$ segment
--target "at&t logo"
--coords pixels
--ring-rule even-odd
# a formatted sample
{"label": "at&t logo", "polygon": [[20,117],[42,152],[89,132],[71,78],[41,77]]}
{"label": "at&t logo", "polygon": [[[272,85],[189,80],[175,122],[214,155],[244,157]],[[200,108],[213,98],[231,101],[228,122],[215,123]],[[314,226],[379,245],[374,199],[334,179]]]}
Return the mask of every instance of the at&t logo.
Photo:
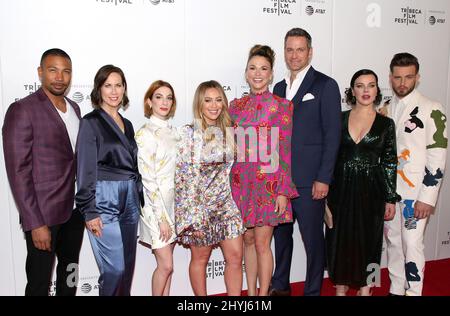
{"label": "at&t logo", "polygon": [[305,9],[305,13],[310,16],[314,14],[314,13],[319,14],[324,14],[326,13],[326,9],[313,9],[315,8],[309,5]]}
{"label": "at&t logo", "polygon": [[443,24],[445,24],[446,19],[445,18],[446,12],[444,11],[432,10],[428,10],[427,15],[428,15],[428,19],[427,19],[430,25]]}
{"label": "at&t logo", "polygon": [[81,103],[84,99],[84,95],[80,92],[75,92],[72,96],[72,100],[76,102],[77,103]]}
{"label": "at&t logo", "polygon": [[92,290],[92,286],[88,283],[84,283],[83,285],[82,283],[81,290],[82,292],[86,294],[90,292]]}

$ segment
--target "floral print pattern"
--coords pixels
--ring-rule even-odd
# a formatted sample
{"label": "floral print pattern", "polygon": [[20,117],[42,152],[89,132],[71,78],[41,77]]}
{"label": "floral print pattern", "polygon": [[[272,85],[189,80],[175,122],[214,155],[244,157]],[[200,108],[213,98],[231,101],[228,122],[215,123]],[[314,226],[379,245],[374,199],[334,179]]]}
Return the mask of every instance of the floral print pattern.
{"label": "floral print pattern", "polygon": [[[267,91],[261,94],[251,94],[239,99],[233,100],[230,104],[230,114],[234,122],[235,129],[242,128],[246,131],[252,128],[256,131],[256,137],[245,137],[245,148],[239,145],[239,133],[235,132],[238,138],[237,145],[237,160],[232,169],[232,195],[238,207],[241,211],[245,227],[266,226],[275,226],[281,223],[292,222],[292,207],[289,199],[287,209],[282,213],[275,212],[275,204],[277,196],[283,195],[291,199],[299,196],[291,177],[291,143],[293,106],[291,102]],[[278,167],[274,170],[267,171],[270,164],[264,157],[264,151],[270,154],[271,158],[278,160]],[[278,144],[274,153],[272,149],[272,142],[274,138]],[[278,128],[278,139],[276,132],[274,128]]]}

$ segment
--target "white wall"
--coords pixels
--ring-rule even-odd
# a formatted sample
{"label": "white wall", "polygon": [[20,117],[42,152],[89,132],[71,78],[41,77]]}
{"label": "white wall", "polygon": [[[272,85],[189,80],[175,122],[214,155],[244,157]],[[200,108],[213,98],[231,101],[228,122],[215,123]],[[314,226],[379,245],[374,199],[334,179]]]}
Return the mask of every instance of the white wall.
{"label": "white wall", "polygon": [[[436,248],[436,259],[450,258],[450,193],[450,179],[448,176],[444,178],[439,199],[439,212],[434,215],[439,217],[439,224],[437,233]],[[447,114],[450,104],[450,87],[449,89],[450,81],[450,54],[449,57],[449,63],[447,64],[447,68],[448,76],[446,93],[447,91]],[[448,171],[450,167],[450,160],[447,155],[446,170]],[[447,26],[448,31],[450,34],[450,22]]]}
{"label": "white wall", "polygon": [[[5,181],[6,177],[6,173],[3,151],[0,155],[0,179],[3,179],[0,182],[0,201],[2,201],[3,210],[2,211],[2,222],[0,230],[0,240],[2,240],[2,249],[5,256],[0,265],[4,273],[0,273],[0,284],[3,284],[0,288],[0,295],[10,295],[15,293],[16,289],[16,285],[13,272],[15,268],[12,253],[13,255],[13,246],[11,232],[11,222],[10,210],[13,209],[10,205],[9,192],[9,187],[7,181]],[[3,85],[1,63],[1,54],[0,57],[0,100],[3,100],[2,95]],[[2,105],[0,109],[0,118],[3,123],[4,109]],[[0,138],[0,145],[3,149],[3,140]]]}
{"label": "white wall", "polygon": [[[39,83],[36,69],[42,52],[51,47],[61,47],[69,53],[73,62],[73,81],[68,96],[79,101],[83,114],[91,110],[89,97],[95,72],[104,64],[112,63],[122,68],[127,78],[131,105],[124,115],[131,120],[137,130],[145,121],[142,111],[142,98],[150,83],[158,79],[169,81],[175,88],[178,104],[174,125],[189,123],[191,119],[191,101],[196,87],[201,81],[216,79],[223,85],[230,100],[241,95],[247,88],[244,78],[244,69],[249,48],[257,43],[270,45],[276,52],[275,82],[284,77],[283,44],[285,32],[294,27],[305,27],[313,37],[314,54],[312,63],[315,68],[336,78],[343,94],[353,73],[360,68],[370,68],[377,72],[384,95],[391,95],[388,80],[388,65],[393,54],[402,51],[409,51],[417,56],[421,64],[421,91],[446,105],[450,103],[449,82],[450,22],[448,18],[450,3],[446,0],[404,0],[400,1],[334,0],[163,0],[155,5],[148,0],[109,1],[93,0],[18,0],[0,2],[0,108],[1,122],[8,106],[17,99],[35,91]],[[0,262],[0,294],[23,295],[26,281],[24,266],[26,254],[25,244],[6,177],[2,152],[0,156],[0,196],[4,209],[3,219],[0,223],[0,236],[5,257]],[[426,254],[428,260],[450,257],[450,222],[449,210],[450,188],[448,178],[444,183],[438,209],[427,230],[426,243]],[[151,275],[155,266],[155,260],[149,249],[139,244],[132,295],[149,295]],[[79,291],[78,295],[96,295],[98,273],[88,239],[85,238],[81,254],[80,269],[81,283],[86,291]],[[188,277],[189,250],[176,246],[172,295],[192,295]],[[208,272],[208,288],[210,294],[226,292],[223,282],[223,257],[217,248],[212,255]],[[291,282],[304,280],[306,264],[303,245],[296,226]],[[401,18],[405,7],[421,10],[412,24],[397,23],[396,18]],[[432,25],[428,22],[431,15],[446,22]]]}

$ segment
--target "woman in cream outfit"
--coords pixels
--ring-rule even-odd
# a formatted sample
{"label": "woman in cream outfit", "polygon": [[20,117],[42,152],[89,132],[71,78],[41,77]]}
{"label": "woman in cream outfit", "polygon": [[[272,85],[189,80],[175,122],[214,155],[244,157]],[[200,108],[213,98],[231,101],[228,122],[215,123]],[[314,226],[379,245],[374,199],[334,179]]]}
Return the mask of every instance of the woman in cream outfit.
{"label": "woman in cream outfit", "polygon": [[152,292],[153,296],[169,296],[173,264],[173,253],[176,237],[174,226],[174,180],[176,149],[178,138],[177,129],[171,126],[168,120],[174,115],[176,104],[174,90],[169,83],[159,80],[151,84],[145,95],[144,102],[145,115],[149,120],[136,134],[136,140],[138,147],[138,165],[144,188],[145,205],[140,216],[140,234],[139,239],[152,247],[157,263],[152,279]]}

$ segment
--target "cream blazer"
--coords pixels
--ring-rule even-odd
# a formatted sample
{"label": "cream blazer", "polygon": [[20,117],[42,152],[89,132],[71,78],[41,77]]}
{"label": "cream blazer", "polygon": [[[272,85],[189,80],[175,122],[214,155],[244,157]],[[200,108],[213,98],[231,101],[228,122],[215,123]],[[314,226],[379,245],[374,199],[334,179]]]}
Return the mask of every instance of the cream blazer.
{"label": "cream blazer", "polygon": [[395,96],[387,107],[388,115],[395,121],[396,129],[398,161],[397,178],[397,193],[401,195],[402,199],[417,200],[435,206],[444,172],[448,142],[447,135],[445,111],[440,103],[430,100],[416,90],[400,100]]}

